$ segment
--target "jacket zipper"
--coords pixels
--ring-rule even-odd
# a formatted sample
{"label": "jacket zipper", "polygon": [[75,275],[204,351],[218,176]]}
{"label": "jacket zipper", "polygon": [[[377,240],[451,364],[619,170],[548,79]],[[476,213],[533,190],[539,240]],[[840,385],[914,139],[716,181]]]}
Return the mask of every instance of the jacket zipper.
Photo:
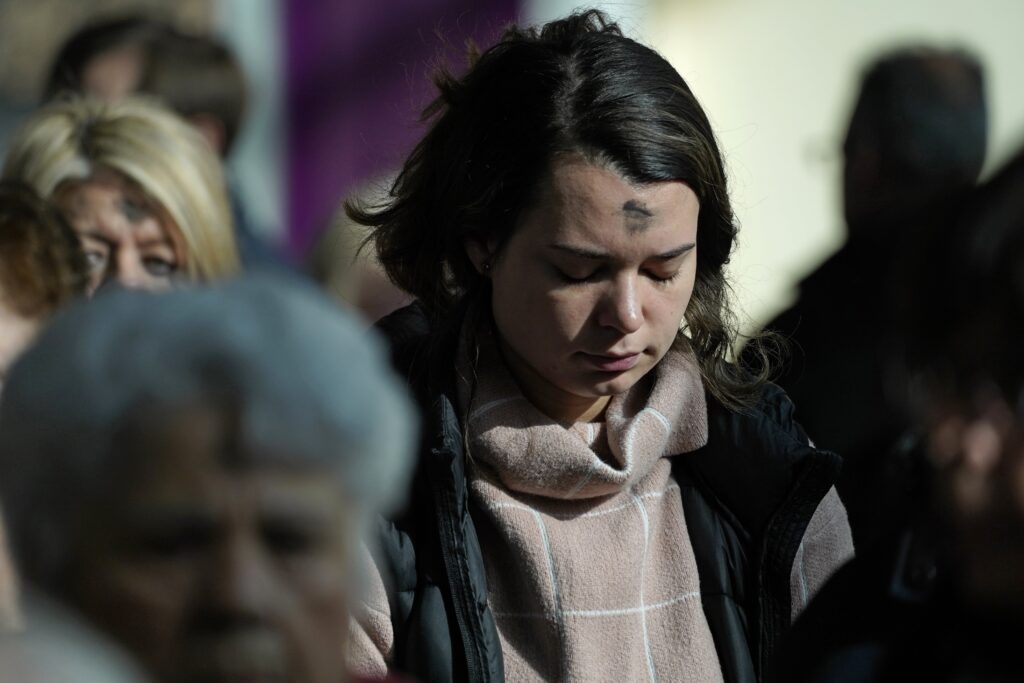
{"label": "jacket zipper", "polygon": [[[444,560],[450,593],[463,646],[467,669],[467,680],[471,682],[488,680],[477,667],[477,650],[470,629],[470,610],[466,603],[468,593],[463,578],[463,570],[457,550],[455,523],[455,515],[459,514],[453,492],[448,486],[439,486],[443,493],[445,505],[438,508],[439,524],[443,532],[442,556]],[[456,456],[449,448],[434,449],[435,469],[441,459],[451,460]],[[439,473],[435,471],[435,486],[441,485]],[[446,509],[456,514],[445,514]]]}

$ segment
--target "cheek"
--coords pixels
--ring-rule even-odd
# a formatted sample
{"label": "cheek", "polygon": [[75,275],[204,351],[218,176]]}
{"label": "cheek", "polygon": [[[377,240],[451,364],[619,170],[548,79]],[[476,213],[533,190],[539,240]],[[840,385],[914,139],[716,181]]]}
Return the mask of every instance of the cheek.
{"label": "cheek", "polygon": [[174,655],[178,650],[177,637],[182,631],[183,617],[196,574],[193,568],[181,566],[138,566],[110,561],[83,571],[85,585],[79,585],[78,594],[83,611],[119,640],[148,666],[160,672],[173,663]]}
{"label": "cheek", "polygon": [[676,322],[678,327],[682,322],[685,314],[690,307],[696,285],[696,277],[695,268],[688,273],[686,278],[680,286],[679,289],[672,298],[671,305]]}
{"label": "cheek", "polygon": [[692,271],[688,274],[680,277],[667,288],[655,288],[645,305],[648,307],[645,311],[647,323],[654,329],[659,338],[674,338],[683,323],[685,314],[691,302],[695,283]]}
{"label": "cheek", "polygon": [[542,275],[531,278],[524,278],[516,282],[495,282],[492,303],[495,321],[503,338],[522,354],[529,348],[534,348],[536,352],[557,354],[559,348],[571,340],[576,339],[584,328],[593,311],[593,306],[583,291],[570,288],[556,288],[547,284]]}
{"label": "cheek", "polygon": [[296,665],[303,670],[300,680],[337,680],[344,670],[349,623],[348,576],[339,568],[345,566],[342,559],[312,559],[293,564],[283,572],[289,585],[289,591],[294,599],[286,627],[291,647],[296,649]]}

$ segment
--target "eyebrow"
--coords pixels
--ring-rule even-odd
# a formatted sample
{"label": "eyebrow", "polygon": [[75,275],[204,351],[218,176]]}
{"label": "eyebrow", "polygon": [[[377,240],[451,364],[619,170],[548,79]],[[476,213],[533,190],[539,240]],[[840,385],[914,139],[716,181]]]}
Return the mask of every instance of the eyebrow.
{"label": "eyebrow", "polygon": [[143,530],[170,526],[196,528],[211,528],[217,525],[216,514],[211,511],[197,507],[194,503],[182,502],[170,502],[168,503],[156,503],[149,506],[144,505],[131,505],[129,509],[128,522],[127,526],[136,530]]}
{"label": "eyebrow", "polygon": [[[606,260],[611,256],[608,253],[586,248],[563,244],[554,243],[547,246],[552,249],[570,254],[574,256],[595,260]],[[690,251],[696,246],[695,243],[691,242],[662,253],[649,257],[656,260],[665,261],[671,260],[680,256]]]}
{"label": "eyebrow", "polygon": [[[137,247],[143,249],[158,246],[165,246],[176,251],[176,246],[171,238],[163,233],[148,238],[144,237],[137,242]],[[78,236],[93,239],[109,245],[113,245],[115,240],[110,237],[108,233],[99,228],[92,228],[75,231]]]}
{"label": "eyebrow", "polygon": [[80,237],[88,238],[103,242],[108,244],[113,242],[108,235],[108,234],[99,229],[84,229],[80,230],[75,230],[76,235]]}
{"label": "eyebrow", "polygon": [[172,251],[176,251],[175,244],[168,237],[163,236],[150,239],[142,239],[137,242],[136,245],[138,249],[142,250],[154,247],[168,247]]}

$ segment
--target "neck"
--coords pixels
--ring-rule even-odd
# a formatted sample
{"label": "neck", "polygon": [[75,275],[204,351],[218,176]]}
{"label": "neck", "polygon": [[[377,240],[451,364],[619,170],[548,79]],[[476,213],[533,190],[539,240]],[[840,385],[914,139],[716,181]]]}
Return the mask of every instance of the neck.
{"label": "neck", "polygon": [[509,347],[498,335],[498,345],[502,356],[512,375],[523,394],[538,410],[559,423],[566,426],[581,422],[594,422],[602,419],[611,397],[607,396],[589,397],[572,394],[563,390],[552,383],[534,369]]}

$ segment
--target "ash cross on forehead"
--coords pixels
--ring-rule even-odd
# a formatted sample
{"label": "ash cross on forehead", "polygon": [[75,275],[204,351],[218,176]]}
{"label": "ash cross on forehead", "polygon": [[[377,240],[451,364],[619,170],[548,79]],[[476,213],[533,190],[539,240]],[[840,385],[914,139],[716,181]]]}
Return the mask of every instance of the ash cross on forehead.
{"label": "ash cross on forehead", "polygon": [[643,203],[636,200],[629,200],[622,205],[622,212],[624,216],[626,229],[631,234],[644,231],[649,225],[650,220],[655,214]]}
{"label": "ash cross on forehead", "polygon": [[137,202],[129,199],[123,199],[118,202],[118,207],[124,217],[131,223],[139,223],[148,216],[146,209]]}

